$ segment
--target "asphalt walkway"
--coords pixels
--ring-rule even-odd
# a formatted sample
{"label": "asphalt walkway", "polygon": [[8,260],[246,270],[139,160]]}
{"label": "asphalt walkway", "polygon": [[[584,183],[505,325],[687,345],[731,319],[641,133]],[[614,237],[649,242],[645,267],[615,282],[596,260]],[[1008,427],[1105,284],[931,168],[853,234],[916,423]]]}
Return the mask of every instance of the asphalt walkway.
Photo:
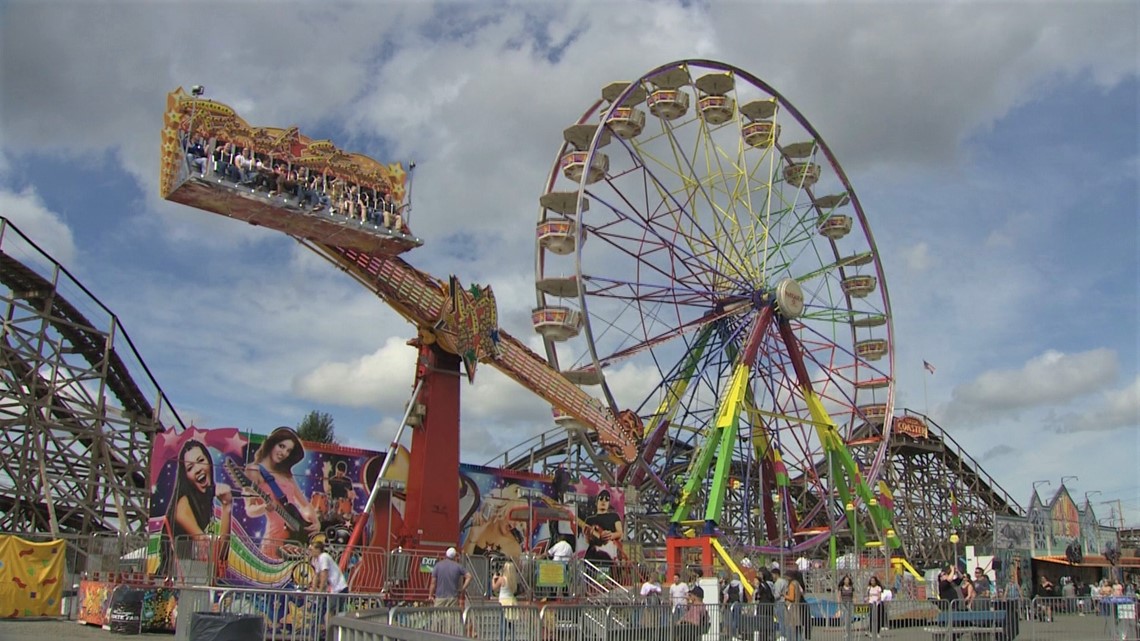
{"label": "asphalt walkway", "polygon": [[169,633],[148,633],[126,636],[105,631],[99,626],[82,625],[74,621],[48,619],[36,620],[22,620],[0,619],[0,641],[113,641],[117,639],[161,639],[172,641],[174,637]]}

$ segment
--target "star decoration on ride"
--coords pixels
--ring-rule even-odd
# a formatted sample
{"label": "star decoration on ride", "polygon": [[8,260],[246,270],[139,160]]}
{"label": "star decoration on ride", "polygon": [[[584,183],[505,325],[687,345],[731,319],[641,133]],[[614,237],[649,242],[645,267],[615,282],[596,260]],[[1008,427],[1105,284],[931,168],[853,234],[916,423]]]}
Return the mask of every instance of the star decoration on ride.
{"label": "star decoration on ride", "polygon": [[457,277],[451,276],[449,280],[450,308],[445,320],[454,333],[457,354],[463,359],[469,381],[473,383],[477,362],[499,357],[499,331],[497,323],[497,307],[494,294],[490,286],[480,287],[473,283],[468,290],[462,287]]}

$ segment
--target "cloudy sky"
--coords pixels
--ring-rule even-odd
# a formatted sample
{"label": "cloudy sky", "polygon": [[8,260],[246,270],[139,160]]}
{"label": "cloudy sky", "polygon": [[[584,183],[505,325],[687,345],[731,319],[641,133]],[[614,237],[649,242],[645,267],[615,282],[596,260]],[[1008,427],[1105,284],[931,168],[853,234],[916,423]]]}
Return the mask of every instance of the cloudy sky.
{"label": "cloudy sky", "polygon": [[[412,384],[412,327],[339,272],[286,237],[160,201],[157,196],[159,134],[166,92],[196,83],[254,124],[288,126],[386,161],[415,159],[412,226],[426,244],[406,257],[425,272],[494,285],[504,328],[531,341],[536,203],[567,127],[615,80],[631,80],[668,61],[704,57],[737,65],[770,83],[805,115],[832,149],[861,199],[883,261],[894,317],[898,404],[930,415],[1024,506],[1033,481],[1065,482],[1079,502],[1090,491],[1099,517],[1121,505],[1131,525],[1140,525],[1140,438],[1138,162],[1138,5],[1132,2],[876,3],[619,2],[615,3],[86,3],[14,1],[0,7],[0,212],[44,246],[117,314],[162,386],[187,422],[265,431],[317,409],[332,413],[343,441],[380,450],[391,438]],[[463,401],[463,460],[480,463],[549,427],[549,407],[497,373],[484,367]]]}

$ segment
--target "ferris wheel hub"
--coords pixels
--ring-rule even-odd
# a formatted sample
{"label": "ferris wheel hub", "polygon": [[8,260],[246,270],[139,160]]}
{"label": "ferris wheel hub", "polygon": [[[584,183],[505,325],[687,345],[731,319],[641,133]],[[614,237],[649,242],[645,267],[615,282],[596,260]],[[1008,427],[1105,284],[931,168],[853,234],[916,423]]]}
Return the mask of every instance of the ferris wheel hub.
{"label": "ferris wheel hub", "polygon": [[786,278],[778,284],[776,291],[776,296],[777,310],[784,317],[788,319],[793,319],[799,317],[802,313],[804,309],[804,297],[802,289],[797,281],[791,278]]}

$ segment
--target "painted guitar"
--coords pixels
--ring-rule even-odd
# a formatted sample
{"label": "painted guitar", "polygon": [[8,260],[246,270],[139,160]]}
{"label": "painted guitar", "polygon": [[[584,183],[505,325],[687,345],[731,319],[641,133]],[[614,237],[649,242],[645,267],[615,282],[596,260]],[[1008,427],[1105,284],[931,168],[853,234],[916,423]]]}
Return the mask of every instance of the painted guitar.
{"label": "painted guitar", "polygon": [[252,493],[263,501],[267,507],[282,518],[288,532],[288,540],[307,545],[309,540],[309,536],[306,530],[308,524],[296,506],[288,503],[284,496],[275,497],[263,491],[258,485],[248,478],[242,469],[233,459],[225,458],[222,465],[235,484],[239,485],[242,489]]}

